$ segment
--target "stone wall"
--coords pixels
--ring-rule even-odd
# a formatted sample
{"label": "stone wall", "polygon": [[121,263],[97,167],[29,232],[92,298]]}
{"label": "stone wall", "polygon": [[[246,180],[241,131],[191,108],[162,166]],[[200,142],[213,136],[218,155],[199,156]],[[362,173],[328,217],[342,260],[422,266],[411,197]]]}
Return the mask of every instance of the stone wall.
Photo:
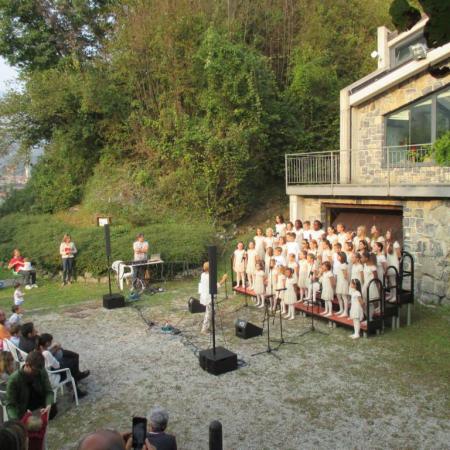
{"label": "stone wall", "polygon": [[[390,168],[389,180],[386,162],[386,156],[383,148],[385,144],[385,129],[384,116],[410,103],[434,92],[450,84],[450,75],[440,79],[435,78],[425,72],[389,89],[376,97],[358,106],[352,108],[352,153],[351,157],[352,177],[351,182],[355,184],[435,184],[448,183],[450,179],[450,167],[440,167],[430,162],[428,156],[424,165],[405,163],[413,167]],[[404,157],[400,148],[391,159],[400,160]]]}
{"label": "stone wall", "polygon": [[[450,304],[450,200],[397,200],[387,199],[379,200],[375,199],[296,197],[296,215],[292,214],[294,210],[291,208],[291,221],[299,218],[303,220],[314,220],[318,218],[326,225],[326,210],[325,203],[342,203],[360,205],[399,205],[403,207],[403,232],[404,240],[403,245],[405,250],[412,254],[415,264],[415,280],[416,298],[425,303]],[[293,198],[290,205],[294,204]]]}
{"label": "stone wall", "polygon": [[413,255],[416,267],[416,286],[420,300],[429,303],[450,304],[450,200],[431,200],[427,201],[404,201],[404,217],[403,221],[405,250]]}

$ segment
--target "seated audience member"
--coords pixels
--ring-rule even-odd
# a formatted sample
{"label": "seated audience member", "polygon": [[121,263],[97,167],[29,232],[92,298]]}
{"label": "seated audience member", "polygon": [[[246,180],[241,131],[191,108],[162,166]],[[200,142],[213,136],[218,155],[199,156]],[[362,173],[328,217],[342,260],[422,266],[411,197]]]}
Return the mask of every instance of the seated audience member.
{"label": "seated audience member", "polygon": [[[59,384],[62,375],[65,376],[65,374],[57,373],[50,373],[54,370],[62,369],[60,362],[55,358],[55,354],[60,348],[57,344],[53,346],[53,335],[46,333],[44,333],[38,337],[38,349],[42,354],[44,356],[46,369],[49,371],[49,379],[52,386],[54,388]],[[77,385],[77,392],[79,399],[87,395],[86,392],[81,391]]]}
{"label": "seated audience member", "polygon": [[17,248],[13,252],[13,256],[8,265],[8,269],[13,270],[17,274],[23,275],[25,280],[26,289],[30,289],[33,287],[37,288],[36,279],[36,271],[32,268],[30,263],[26,258],[22,257],[20,252]]}
{"label": "seated audience member", "polygon": [[14,420],[10,420],[0,425],[0,441],[2,450],[28,450],[28,445],[27,434],[26,430],[24,426],[21,422]]}
{"label": "seated audience member", "polygon": [[12,315],[8,318],[7,322],[7,326],[10,328],[14,325],[21,325],[21,321],[23,313],[23,311],[20,306],[21,305],[13,305],[11,309],[12,313]]}
{"label": "seated audience member", "polygon": [[14,361],[13,357],[11,353],[7,351],[2,351],[0,354],[0,390],[5,390],[5,387],[10,375],[14,372]]}
{"label": "seated audience member", "polygon": [[17,324],[13,324],[12,326],[11,324],[9,331],[11,336],[9,340],[17,347],[19,347],[20,339],[20,334],[21,326]]}
{"label": "seated audience member", "polygon": [[19,341],[19,347],[23,352],[29,353],[37,348],[37,342],[38,336],[37,331],[34,326],[33,322],[26,322],[21,327],[21,335]]}
{"label": "seated audience member", "polygon": [[0,352],[3,348],[3,339],[9,339],[11,336],[9,331],[6,325],[6,316],[3,310],[0,310]]}
{"label": "seated audience member", "polygon": [[158,450],[177,450],[176,438],[172,435],[164,433],[169,421],[169,416],[167,411],[161,408],[154,408],[150,413],[148,418],[149,428],[148,439],[151,444]]}
{"label": "seated audience member", "polygon": [[[131,433],[126,433],[122,435],[115,431],[111,430],[100,430],[89,434],[82,439],[78,445],[77,450],[132,450],[132,440]],[[156,450],[147,440],[141,450]]]}
{"label": "seated audience member", "polygon": [[[79,366],[79,354],[70,350],[64,349],[58,344],[54,343],[52,347],[52,352],[55,357],[60,363],[62,368],[69,368],[73,377],[77,382],[89,376],[90,372],[89,370],[84,371],[80,371]],[[39,337],[33,323],[29,322],[22,325],[21,329],[22,335],[20,339],[19,348],[27,353],[38,348],[38,339]]]}
{"label": "seated audience member", "polygon": [[28,410],[32,411],[40,408],[42,413],[49,411],[51,420],[56,414],[56,405],[52,406],[54,403],[54,394],[45,367],[45,361],[43,356],[37,351],[33,351],[28,354],[23,367],[13,373],[8,379],[6,397],[6,406],[8,417],[14,420],[21,419]]}

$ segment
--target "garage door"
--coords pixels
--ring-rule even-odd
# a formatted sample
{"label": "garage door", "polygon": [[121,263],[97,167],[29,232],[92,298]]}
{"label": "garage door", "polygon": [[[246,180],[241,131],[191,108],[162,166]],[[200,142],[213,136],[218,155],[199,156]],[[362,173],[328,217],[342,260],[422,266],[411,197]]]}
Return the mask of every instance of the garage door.
{"label": "garage door", "polygon": [[369,234],[372,225],[377,225],[383,236],[388,228],[392,229],[395,239],[401,243],[403,240],[403,229],[402,220],[403,216],[402,207],[388,205],[384,206],[377,205],[375,206],[369,205],[339,204],[324,204],[326,211],[327,222],[335,226],[338,223],[343,223],[347,229],[356,231],[357,226],[361,225],[365,225]]}

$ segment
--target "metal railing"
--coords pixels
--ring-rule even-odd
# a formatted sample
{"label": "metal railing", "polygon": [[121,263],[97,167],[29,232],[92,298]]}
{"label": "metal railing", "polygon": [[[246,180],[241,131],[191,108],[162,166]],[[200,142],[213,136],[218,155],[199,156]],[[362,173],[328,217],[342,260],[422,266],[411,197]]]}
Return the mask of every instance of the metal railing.
{"label": "metal railing", "polygon": [[299,185],[333,185],[337,184],[374,185],[450,185],[450,167],[439,166],[433,159],[432,150],[432,144],[374,147],[361,149],[343,150],[290,154],[285,155],[286,186]]}
{"label": "metal railing", "polygon": [[287,185],[298,184],[339,184],[340,164],[340,150],[335,151],[319,152],[315,152],[300,154],[285,154],[286,182]]}

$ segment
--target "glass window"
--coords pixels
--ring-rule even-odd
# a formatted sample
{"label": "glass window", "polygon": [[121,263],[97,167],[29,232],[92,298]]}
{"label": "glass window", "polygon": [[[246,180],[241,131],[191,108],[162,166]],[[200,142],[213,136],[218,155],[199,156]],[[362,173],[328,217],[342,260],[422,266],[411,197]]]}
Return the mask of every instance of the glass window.
{"label": "glass window", "polygon": [[425,37],[421,36],[417,36],[416,38],[404,44],[394,48],[393,55],[393,61],[391,60],[394,66],[397,66],[408,61],[412,59],[413,57],[411,46],[415,45],[419,43],[426,45]]}
{"label": "glass window", "polygon": [[431,98],[427,100],[416,104],[411,106],[410,137],[410,144],[424,144],[432,142],[431,117],[432,100]]}
{"label": "glass window", "polygon": [[387,133],[386,138],[386,146],[399,146],[408,145],[410,140],[410,110],[404,110],[399,112],[392,114],[387,117],[386,126]]}
{"label": "glass window", "polygon": [[436,138],[438,138],[450,130],[450,89],[437,95],[436,106]]}

